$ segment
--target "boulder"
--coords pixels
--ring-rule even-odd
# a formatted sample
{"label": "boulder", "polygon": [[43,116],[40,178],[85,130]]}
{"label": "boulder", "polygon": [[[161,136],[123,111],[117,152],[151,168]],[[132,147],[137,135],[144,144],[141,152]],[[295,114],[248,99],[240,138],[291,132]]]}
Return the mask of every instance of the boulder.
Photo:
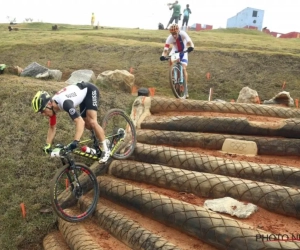
{"label": "boulder", "polygon": [[113,71],[105,71],[100,74],[97,78],[97,83],[102,84],[109,88],[115,88],[113,89],[123,90],[124,92],[131,93],[131,90],[134,85],[134,81],[135,79],[134,75],[130,73],[126,70],[115,70]]}
{"label": "boulder", "polygon": [[294,105],[294,101],[292,97],[291,99],[290,93],[285,91],[283,91],[279,93],[271,99],[269,100],[265,100],[264,99],[263,104],[284,105],[283,106],[293,107]]}
{"label": "boulder", "polygon": [[20,74],[20,76],[27,77],[31,77],[41,79],[53,79],[59,81],[60,81],[62,76],[62,72],[58,70],[50,70],[47,68],[35,62],[33,63],[32,63],[23,70]]}
{"label": "boulder", "polygon": [[43,73],[39,73],[41,74],[36,75],[36,78],[41,79],[52,79],[58,81],[60,81],[62,76],[62,72],[59,70],[48,70]]}
{"label": "boulder", "polygon": [[96,77],[93,71],[92,70],[84,69],[82,70],[78,70],[73,72],[68,80],[64,81],[68,84],[75,84],[84,81],[84,82],[88,82],[95,83],[96,81]]}
{"label": "boulder", "polygon": [[238,99],[235,101],[238,103],[260,103],[259,98],[257,91],[253,90],[252,89],[248,87],[244,87],[239,93]]}
{"label": "boulder", "polygon": [[45,67],[35,62],[32,63],[28,66],[21,72],[20,76],[29,77],[33,77],[35,78],[38,74],[42,74],[46,72],[47,70],[48,72],[48,68]]}

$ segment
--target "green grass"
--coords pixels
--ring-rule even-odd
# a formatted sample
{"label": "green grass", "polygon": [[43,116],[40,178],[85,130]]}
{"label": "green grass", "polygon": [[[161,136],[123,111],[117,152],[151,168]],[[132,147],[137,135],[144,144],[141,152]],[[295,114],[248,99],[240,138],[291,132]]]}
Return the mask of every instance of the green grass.
{"label": "green grass", "polygon": [[[168,81],[168,67],[166,63],[159,60],[168,31],[162,30],[123,29],[104,27],[97,30],[87,26],[58,24],[59,30],[51,31],[52,24],[38,23],[17,24],[19,31],[8,32],[7,25],[0,24],[1,36],[1,60],[8,65],[17,65],[23,68],[35,61],[40,64],[46,66],[47,61],[51,60],[51,68],[63,71],[64,81],[76,69],[91,69],[97,75],[106,70],[124,69],[128,70],[132,66],[135,70],[135,84],[139,87],[155,87],[158,94],[172,96]],[[189,63],[188,67],[189,81],[193,90],[189,95],[195,99],[204,98],[207,94],[210,87],[219,88],[214,91],[213,99],[236,100],[238,93],[242,87],[247,86],[251,88],[259,87],[258,92],[262,100],[271,98],[281,90],[276,85],[282,85],[283,81],[287,82],[287,90],[296,98],[300,96],[298,89],[299,80],[298,75],[299,69],[300,51],[299,47],[300,39],[279,39],[256,30],[234,29],[218,29],[199,32],[191,31],[189,33],[195,45],[195,51],[189,55]],[[205,75],[209,71],[212,76],[211,81],[206,81]]]}
{"label": "green grass", "polygon": [[[0,165],[0,249],[41,249],[42,238],[55,226],[55,217],[51,214],[40,213],[41,209],[50,207],[49,190],[49,182],[59,164],[58,160],[49,159],[40,151],[46,139],[47,127],[47,120],[34,114],[31,109],[31,99],[37,90],[44,89],[54,93],[65,84],[8,75],[0,75],[0,114],[1,118],[0,129],[1,143],[0,154],[1,158]],[[126,69],[134,68],[135,84],[139,87],[156,87],[156,95],[172,96],[168,81],[168,64],[159,60],[168,32],[164,30],[123,29],[104,27],[97,30],[86,26],[58,24],[59,30],[51,31],[52,24],[42,23],[17,24],[18,31],[9,32],[7,28],[8,24],[0,24],[0,62],[10,66],[19,66],[23,68],[34,62],[47,66],[47,61],[51,60],[51,68],[63,71],[63,81],[67,80],[73,71],[81,69],[92,69],[96,76],[105,70]],[[197,32],[193,31],[189,33],[195,45],[195,51],[189,55],[189,63],[188,68],[190,97],[199,100],[207,100],[210,86],[214,88],[213,99],[236,100],[242,87],[247,86],[257,91],[261,99],[269,99],[282,90],[282,83],[286,81],[286,91],[290,92],[292,98],[300,98],[299,84],[300,39],[278,39],[258,31],[239,29],[219,29],[209,31]],[[111,91],[109,87],[99,86],[102,97],[101,115],[110,108],[118,107],[129,111],[135,97]],[[56,142],[70,142],[74,131],[74,126],[67,115],[59,114]],[[22,219],[20,205],[23,201],[25,203],[27,214],[26,219]],[[210,81],[205,78],[207,71],[212,75]]]}

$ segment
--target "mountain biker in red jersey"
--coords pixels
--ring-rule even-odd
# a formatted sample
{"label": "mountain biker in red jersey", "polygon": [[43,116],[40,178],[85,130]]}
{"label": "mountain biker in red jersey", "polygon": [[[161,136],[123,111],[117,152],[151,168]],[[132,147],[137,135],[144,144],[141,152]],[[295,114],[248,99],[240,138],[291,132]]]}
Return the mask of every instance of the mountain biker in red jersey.
{"label": "mountain biker in red jersey", "polygon": [[[183,70],[186,82],[187,85],[188,81],[188,75],[187,71],[188,59],[188,53],[194,50],[194,45],[191,39],[188,34],[184,31],[179,29],[179,28],[178,24],[172,24],[169,29],[169,30],[171,34],[167,37],[162,55],[160,58],[161,62],[165,60],[170,48],[170,45],[172,45],[172,49],[170,53],[168,54],[171,54],[175,52],[182,52],[186,50],[189,52],[180,54],[180,60],[183,66]],[[188,92],[187,90],[187,98],[189,97]],[[172,64],[170,64],[170,67],[172,67]]]}
{"label": "mountain biker in red jersey", "polygon": [[[94,84],[86,82],[82,82],[73,85],[69,85],[60,90],[52,97],[46,91],[38,91],[32,101],[32,107],[35,112],[43,115],[49,117],[49,126],[47,135],[46,144],[43,149],[46,154],[50,152],[52,143],[56,133],[56,124],[57,112],[62,111],[67,112],[75,124],[75,131],[74,140],[68,146],[71,151],[76,148],[83,134],[85,128],[94,131],[97,138],[100,142],[100,146],[102,150],[102,154],[100,157],[99,163],[105,163],[109,158],[111,153],[105,142],[105,134],[103,129],[99,124],[97,120],[97,113],[100,97],[98,88]],[[75,108],[79,105],[80,113],[77,112]]]}

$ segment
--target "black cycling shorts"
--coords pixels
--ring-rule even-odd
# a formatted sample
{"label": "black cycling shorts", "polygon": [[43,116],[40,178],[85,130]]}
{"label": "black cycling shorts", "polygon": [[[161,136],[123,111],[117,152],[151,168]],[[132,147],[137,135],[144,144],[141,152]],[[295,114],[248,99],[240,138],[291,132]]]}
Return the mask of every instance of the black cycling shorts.
{"label": "black cycling shorts", "polygon": [[97,111],[99,106],[100,98],[99,90],[96,85],[86,82],[80,82],[82,83],[77,83],[77,86],[81,89],[87,88],[87,92],[86,96],[82,102],[79,106],[80,110],[80,114],[82,117],[86,117],[86,110],[93,110]]}

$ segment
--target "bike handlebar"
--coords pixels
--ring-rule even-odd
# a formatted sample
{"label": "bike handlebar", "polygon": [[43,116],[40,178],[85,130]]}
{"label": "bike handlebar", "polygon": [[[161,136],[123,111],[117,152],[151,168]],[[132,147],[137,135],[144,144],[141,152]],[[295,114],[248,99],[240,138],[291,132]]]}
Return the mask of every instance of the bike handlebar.
{"label": "bike handlebar", "polygon": [[50,153],[50,157],[53,158],[55,157],[62,158],[64,157],[71,152],[73,151],[69,149],[68,148],[68,147],[61,144],[57,144],[55,147],[55,148],[52,149]]}
{"label": "bike handlebar", "polygon": [[187,50],[180,52],[176,52],[168,56],[166,56],[164,57],[168,60],[173,56],[171,55],[177,54],[181,54],[188,53],[188,50]]}

